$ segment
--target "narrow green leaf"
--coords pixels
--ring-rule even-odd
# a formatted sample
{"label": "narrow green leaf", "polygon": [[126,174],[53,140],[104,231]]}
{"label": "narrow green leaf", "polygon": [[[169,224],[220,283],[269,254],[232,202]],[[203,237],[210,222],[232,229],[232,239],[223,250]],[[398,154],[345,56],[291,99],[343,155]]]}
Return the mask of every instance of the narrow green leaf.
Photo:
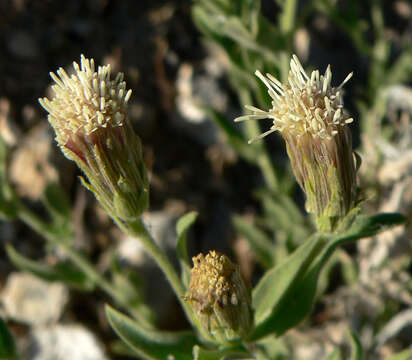
{"label": "narrow green leaf", "polygon": [[244,144],[246,143],[246,140],[242,133],[234,124],[232,119],[229,120],[227,117],[218,112],[212,108],[206,108],[209,112],[213,119],[223,132],[225,135],[228,141],[237,145],[239,141]]}
{"label": "narrow green leaf", "polygon": [[247,351],[239,347],[231,349],[208,350],[201,347],[197,345],[193,349],[193,360],[220,360],[251,359],[251,354]]}
{"label": "narrow green leaf", "polygon": [[204,349],[199,346],[195,346],[193,349],[193,354],[194,360],[219,360],[221,356],[221,354],[219,350],[208,350]]}
{"label": "narrow green leaf", "polygon": [[107,318],[112,328],[121,339],[137,354],[145,359],[156,360],[167,360],[169,355],[173,355],[175,359],[188,360],[193,360],[192,351],[197,342],[196,336],[190,332],[173,333],[169,332],[164,332],[145,328],[138,323],[107,305],[105,308]]}
{"label": "narrow green leaf", "polygon": [[128,304],[133,307],[134,313],[140,314],[139,321],[145,321],[149,324],[153,324],[155,320],[155,315],[152,308],[145,301],[141,280],[135,270],[128,269],[123,267],[122,269],[117,269],[113,266],[112,268],[114,268],[111,273],[112,282],[116,288],[122,295],[122,296],[127,303]]}
{"label": "narrow green leaf", "polygon": [[410,349],[403,350],[402,352],[392,355],[388,360],[408,360],[412,359],[412,348],[408,348]]}
{"label": "narrow green leaf", "polygon": [[363,238],[372,236],[396,226],[401,225],[407,220],[406,217],[398,213],[382,213],[380,214],[370,216],[366,215],[362,215],[358,216],[349,229],[340,234],[331,235],[331,239],[328,241],[327,246],[323,249],[322,253],[318,258],[312,268],[318,267],[320,270],[338,246],[350,242]]}
{"label": "narrow green leaf", "polygon": [[135,356],[135,351],[134,351],[120,339],[118,339],[111,342],[108,347],[111,353],[116,354],[114,355],[119,355],[123,356],[127,358],[134,358]]}
{"label": "narrow green leaf", "polygon": [[321,268],[320,263],[318,266],[312,267],[310,271],[301,279],[296,281],[292,289],[285,297],[280,306],[276,308],[274,312],[257,326],[249,338],[254,341],[264,337],[270,334],[280,336],[292,327],[296,325],[306,317],[312,309],[316,294],[317,282]]}
{"label": "narrow green leaf", "polygon": [[48,227],[48,231],[53,234],[57,237],[69,239],[67,240],[72,241],[72,233],[71,210],[69,201],[63,189],[56,183],[48,183],[46,188],[42,195],[42,201],[50,216],[51,221]]}
{"label": "narrow green leaf", "polygon": [[61,281],[71,286],[79,288],[83,290],[91,290],[95,287],[90,280],[86,276],[86,275],[69,263],[59,263],[53,266],[38,262],[25,257],[17,252],[12,245],[8,244],[5,247],[7,254],[11,262],[18,268],[31,273],[47,281]]}
{"label": "narrow green leaf", "polygon": [[[260,306],[264,307],[265,302],[272,305],[272,312],[265,316],[260,316],[264,320],[256,321],[257,326],[250,336],[250,340],[256,340],[272,333],[279,336],[302,320],[311,311],[315,297],[319,275],[324,266],[337,247],[342,244],[347,242],[374,235],[391,227],[401,224],[405,221],[405,217],[400,214],[380,214],[371,216],[359,216],[347,231],[341,234],[329,235],[329,240],[319,254],[319,247],[315,254],[319,255],[310,265],[302,269],[298,269],[297,264],[305,258],[303,254],[309,255],[309,240],[298,248],[284,263],[267,273],[261,281],[268,281],[267,289],[261,288],[263,299],[265,290],[270,294],[265,296],[269,299],[260,300]],[[285,266],[285,274],[286,272],[286,264],[291,262],[291,256],[295,256],[295,264],[294,271],[300,270],[300,277],[292,273],[285,275],[278,268]],[[291,280],[293,284],[293,288],[289,283]],[[279,295],[282,289],[284,293]],[[292,288],[287,288],[288,284]],[[256,289],[261,285],[259,283]],[[286,280],[286,284],[282,283]],[[299,252],[300,255],[295,255]]]}
{"label": "narrow green leaf", "polygon": [[[279,44],[277,40],[267,45],[256,41],[254,31],[257,31],[251,27],[250,32],[238,15],[232,12],[228,14],[223,12],[219,7],[211,5],[210,2],[199,2],[194,6],[192,8],[192,19],[199,29],[210,38],[221,44],[225,41],[230,40],[234,42],[237,46],[255,53],[272,63],[278,63],[278,58],[272,50],[274,44]],[[261,16],[259,20],[261,23]]]}
{"label": "narrow green leaf", "polygon": [[353,284],[357,281],[358,277],[358,267],[356,263],[354,258],[347,254],[344,249],[338,249],[337,252],[337,258],[339,262],[341,265],[343,279],[345,283],[349,285]]}
{"label": "narrow green leaf", "polygon": [[17,358],[17,355],[15,343],[13,337],[9,331],[5,323],[1,317],[0,318],[0,359],[9,360],[13,360]]}
{"label": "narrow green leaf", "polygon": [[271,270],[266,273],[254,289],[252,296],[252,306],[255,311],[255,323],[257,327],[267,318],[274,313],[297,283],[304,275],[306,271],[323,246],[325,241],[325,237],[318,235],[314,235],[304,243],[280,265]]}
{"label": "narrow green leaf", "polygon": [[43,194],[43,201],[52,216],[55,218],[63,219],[68,221],[71,215],[70,212],[71,211],[70,204],[66,194],[59,184],[55,183],[48,183]]}
{"label": "narrow green leaf", "polygon": [[176,228],[178,238],[177,241],[177,246],[176,248],[177,256],[181,266],[182,275],[181,276],[184,284],[187,288],[190,280],[190,260],[188,256],[187,247],[187,232],[197,219],[198,213],[196,212],[189,212],[180,218],[177,223]]}
{"label": "narrow green leaf", "polygon": [[233,224],[237,232],[241,234],[246,238],[258,261],[262,265],[267,268],[271,268],[274,263],[274,259],[275,247],[273,243],[266,234],[253,225],[249,223],[239,216],[233,216]]}
{"label": "narrow green leaf", "polygon": [[262,200],[265,211],[263,221],[266,227],[277,232],[281,231],[287,234],[292,239],[293,243],[299,244],[301,241],[309,236],[311,228],[309,222],[304,217],[300,211],[289,197],[282,194],[273,194],[268,191],[260,190],[257,193],[258,198]]}
{"label": "narrow green leaf", "polygon": [[386,86],[403,83],[409,80],[412,73],[412,49],[411,47],[400,54],[398,58],[391,67],[387,73],[385,77],[385,84]]}
{"label": "narrow green leaf", "polygon": [[15,204],[13,200],[14,200],[16,196],[10,185],[8,181],[7,172],[8,163],[7,162],[8,154],[8,150],[7,145],[2,136],[0,136],[0,216],[10,219],[15,218],[17,213]]}
{"label": "narrow green leaf", "polygon": [[[256,149],[256,147],[252,147],[247,144],[247,140],[243,134],[239,129],[235,127],[233,123],[233,118],[229,122],[226,117],[216,111],[212,109],[208,109],[208,112],[211,118],[220,129],[222,132],[226,142],[241,156],[246,160],[252,164],[256,164],[259,150]],[[234,69],[232,65],[232,72]]]}
{"label": "narrow green leaf", "polygon": [[[284,51],[288,46],[287,42],[289,41],[288,38],[281,33],[278,26],[277,26],[263,16],[259,16],[259,25],[260,29],[257,40],[258,43],[272,50],[272,52],[276,54],[279,51]],[[277,57],[275,64],[278,66],[281,64]]]}
{"label": "narrow green leaf", "polygon": [[242,22],[245,23],[254,39],[259,31],[259,18],[261,6],[260,1],[256,0],[247,0],[242,2],[241,14],[242,18]]}
{"label": "narrow green leaf", "polygon": [[350,331],[350,335],[351,353],[350,360],[362,360],[363,358],[363,350],[359,339],[357,335],[352,331]]}
{"label": "narrow green leaf", "polygon": [[179,219],[176,226],[177,236],[178,234],[177,247],[177,253],[180,260],[190,265],[190,260],[187,253],[187,242],[186,235],[188,231],[197,219],[198,213],[193,211],[186,214]]}
{"label": "narrow green leaf", "polygon": [[401,225],[406,222],[407,218],[403,215],[399,213],[380,213],[382,214],[370,215],[362,215],[358,216],[354,222],[348,230],[340,234],[335,235],[332,240],[335,245],[357,240],[363,238],[373,236],[379,233],[387,230],[395,226]]}
{"label": "narrow green leaf", "polygon": [[272,336],[269,336],[264,339],[258,342],[254,350],[254,354],[257,360],[284,360],[290,358],[290,350],[288,346],[287,342],[285,338]]}

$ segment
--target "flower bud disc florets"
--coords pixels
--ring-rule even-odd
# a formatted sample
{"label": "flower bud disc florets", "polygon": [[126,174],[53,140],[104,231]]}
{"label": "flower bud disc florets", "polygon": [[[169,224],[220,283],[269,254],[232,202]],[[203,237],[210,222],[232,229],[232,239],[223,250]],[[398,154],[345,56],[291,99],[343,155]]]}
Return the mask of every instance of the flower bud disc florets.
{"label": "flower bud disc florets", "polygon": [[250,297],[239,271],[238,266],[232,263],[228,257],[211,250],[205,257],[202,253],[193,258],[194,266],[191,271],[190,290],[185,299],[190,302],[198,317],[202,326],[213,336],[221,342],[230,341],[237,338],[240,338],[247,334],[251,326]]}
{"label": "flower bud disc florets", "polygon": [[236,268],[226,256],[217,254],[214,250],[209,253],[205,257],[202,253],[193,258],[194,267],[192,269],[191,274],[192,278],[191,285],[191,295],[199,304],[201,311],[206,312],[217,302],[221,303],[222,306],[230,304],[237,305],[238,301],[236,292],[231,283],[231,278]]}
{"label": "flower bud disc florets", "polygon": [[40,104],[49,112],[49,121],[55,130],[59,147],[67,144],[73,134],[89,135],[100,128],[108,126],[121,126],[127,114],[127,103],[131,95],[131,90],[126,91],[126,84],[123,80],[123,74],[119,72],[113,81],[111,77],[111,65],[99,66],[97,72],[95,70],[94,59],[88,60],[82,54],[80,66],[75,62],[73,64],[74,72],[70,77],[62,67],[57,71],[57,75],[51,72],[50,76],[56,83],[51,87],[55,95],[51,102],[48,98],[39,99]]}

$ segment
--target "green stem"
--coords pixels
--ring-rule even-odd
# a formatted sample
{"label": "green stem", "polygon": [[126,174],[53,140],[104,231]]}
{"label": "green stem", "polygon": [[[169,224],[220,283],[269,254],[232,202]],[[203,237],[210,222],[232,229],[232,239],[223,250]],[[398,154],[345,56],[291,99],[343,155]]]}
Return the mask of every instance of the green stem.
{"label": "green stem", "polygon": [[280,16],[279,23],[279,27],[281,32],[287,39],[287,47],[286,52],[280,53],[280,67],[281,79],[283,83],[287,83],[288,77],[289,68],[290,54],[292,51],[292,42],[290,38],[295,25],[295,21],[297,6],[297,0],[287,0],[284,4],[282,12]]}
{"label": "green stem", "polygon": [[175,269],[165,254],[156,243],[140,218],[126,222],[126,226],[119,221],[115,221],[121,229],[126,233],[139,239],[146,251],[154,260],[163,272],[174,291],[188,319],[194,328],[198,329],[206,340],[211,340],[210,336],[202,329],[197,318],[189,304],[184,299],[186,291],[182,282]]}
{"label": "green stem", "polygon": [[129,304],[127,300],[123,297],[122,292],[103,276],[100,273],[85,257],[68,245],[67,238],[62,238],[50,231],[49,225],[43,221],[24,205],[17,201],[17,214],[20,220],[44,237],[47,241],[61,248],[74,264],[85,273],[88,278],[117,302],[121,306],[126,310],[145,326],[152,327],[149,321],[145,318]]}
{"label": "green stem", "polygon": [[[185,289],[177,273],[165,254],[154,241],[151,235],[146,228],[140,219],[134,221],[128,221],[126,231],[131,235],[139,238],[139,240],[143,245],[145,249],[149,254],[156,262],[165,274],[177,296],[180,298],[184,297],[185,293]],[[122,227],[124,230],[125,228],[123,225]]]}
{"label": "green stem", "polygon": [[280,17],[280,24],[279,22],[280,29],[282,33],[287,34],[293,29],[295,21],[297,2],[296,0],[287,0],[284,4],[282,13]]}

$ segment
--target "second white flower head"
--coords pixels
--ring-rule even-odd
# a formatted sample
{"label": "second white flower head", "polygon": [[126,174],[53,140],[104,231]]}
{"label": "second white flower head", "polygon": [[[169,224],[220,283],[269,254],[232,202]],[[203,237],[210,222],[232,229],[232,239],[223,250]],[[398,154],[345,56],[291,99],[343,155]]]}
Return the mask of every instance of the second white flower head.
{"label": "second white flower head", "polygon": [[254,73],[265,84],[272,101],[272,109],[265,111],[249,105],[245,107],[254,113],[239,117],[234,121],[255,120],[267,118],[273,119],[273,124],[269,130],[249,142],[260,139],[275,131],[287,131],[297,136],[309,133],[315,137],[330,139],[338,133],[338,128],[354,121],[343,111],[342,86],[353,76],[351,72],[338,87],[331,87],[332,74],[329,65],[322,76],[317,69],[308,76],[295,54],[291,60],[287,84],[283,84],[270,74],[263,75],[259,70]]}

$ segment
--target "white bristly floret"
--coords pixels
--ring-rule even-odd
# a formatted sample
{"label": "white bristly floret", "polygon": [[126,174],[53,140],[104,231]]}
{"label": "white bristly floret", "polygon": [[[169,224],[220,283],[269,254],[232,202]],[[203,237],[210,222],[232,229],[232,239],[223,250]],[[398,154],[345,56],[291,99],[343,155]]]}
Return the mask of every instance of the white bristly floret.
{"label": "white bristly floret", "polygon": [[273,120],[273,124],[269,130],[250,141],[258,140],[275,131],[286,131],[297,136],[309,133],[316,137],[330,139],[337,134],[341,126],[351,123],[353,119],[348,117],[343,110],[342,89],[343,85],[353,76],[351,72],[338,87],[331,87],[332,74],[329,65],[324,74],[320,75],[318,70],[314,71],[308,76],[295,54],[291,60],[287,84],[283,84],[269,73],[266,77],[257,70],[255,74],[266,86],[272,101],[272,109],[268,111],[261,110],[252,106],[246,106],[247,110],[252,110],[252,114],[239,117],[234,121],[255,120],[269,118]]}
{"label": "white bristly floret", "polygon": [[38,100],[44,109],[49,112],[48,118],[56,133],[56,139],[59,145],[65,145],[73,133],[88,135],[100,128],[110,126],[122,126],[127,112],[127,103],[131,95],[131,90],[126,91],[126,84],[123,80],[123,74],[119,73],[112,81],[110,65],[99,66],[96,73],[93,59],[86,59],[82,54],[80,66],[75,62],[73,64],[74,72],[70,77],[63,68],[58,69],[57,74],[49,73],[55,84],[51,86],[54,93],[52,100],[45,98]]}

